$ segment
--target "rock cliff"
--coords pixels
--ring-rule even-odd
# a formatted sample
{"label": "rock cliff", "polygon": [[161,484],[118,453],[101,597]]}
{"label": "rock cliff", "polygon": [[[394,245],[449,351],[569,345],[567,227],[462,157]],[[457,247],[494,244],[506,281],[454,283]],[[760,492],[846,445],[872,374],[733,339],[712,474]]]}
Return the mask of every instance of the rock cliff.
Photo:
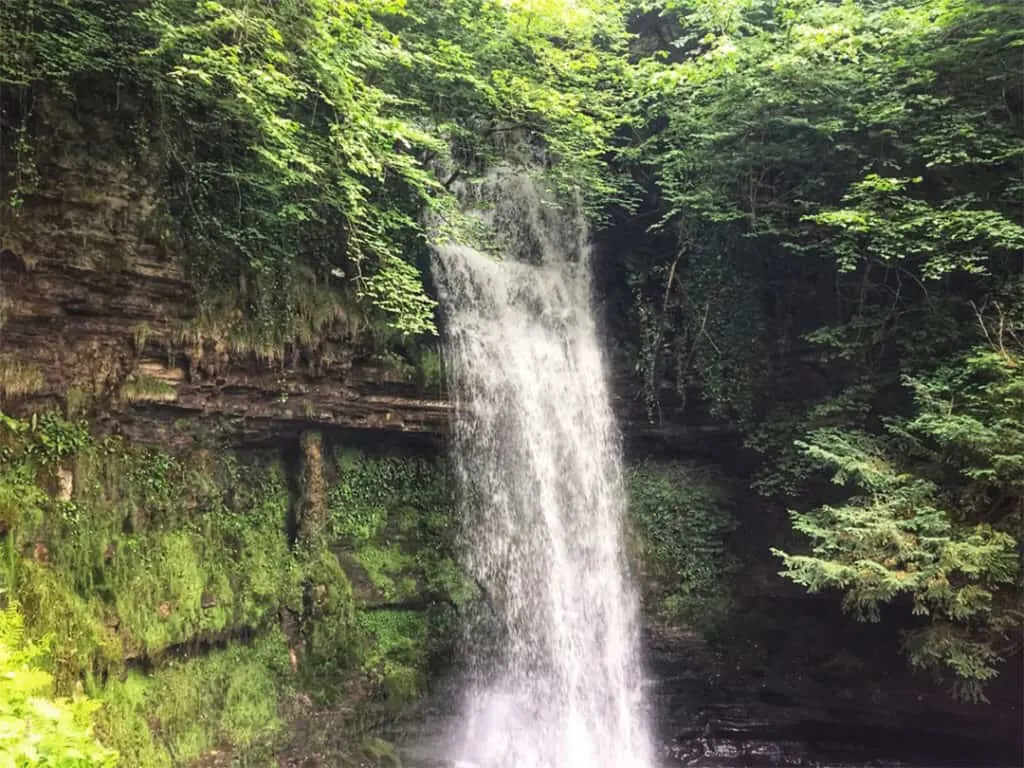
{"label": "rock cliff", "polygon": [[[265,440],[313,425],[438,434],[444,430],[450,408],[438,386],[419,385],[410,366],[376,358],[340,318],[316,342],[277,349],[272,356],[236,347],[204,326],[184,262],[162,225],[144,162],[122,156],[100,161],[88,146],[107,141],[100,126],[84,126],[67,115],[46,114],[43,118],[51,130],[39,139],[39,187],[16,211],[4,206],[0,226],[0,405],[18,411],[49,402],[113,417],[132,436],[157,441],[169,437],[158,425],[183,417],[205,416],[244,440]],[[219,319],[222,327],[230,326],[231,317]]]}

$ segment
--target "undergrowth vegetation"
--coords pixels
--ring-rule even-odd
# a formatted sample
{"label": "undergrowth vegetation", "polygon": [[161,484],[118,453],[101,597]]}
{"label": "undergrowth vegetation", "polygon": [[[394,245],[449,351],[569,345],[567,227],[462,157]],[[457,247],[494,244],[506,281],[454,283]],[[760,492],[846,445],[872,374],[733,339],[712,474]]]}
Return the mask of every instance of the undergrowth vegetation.
{"label": "undergrowth vegetation", "polygon": [[39,643],[27,642],[24,636],[22,616],[17,603],[9,600],[6,608],[0,611],[0,676],[3,686],[0,698],[0,760],[11,766],[54,766],[58,768],[113,768],[118,761],[119,754],[99,744],[92,731],[91,716],[101,704],[79,692],[71,698],[54,696],[51,676],[45,669],[41,657],[45,655],[48,638]]}

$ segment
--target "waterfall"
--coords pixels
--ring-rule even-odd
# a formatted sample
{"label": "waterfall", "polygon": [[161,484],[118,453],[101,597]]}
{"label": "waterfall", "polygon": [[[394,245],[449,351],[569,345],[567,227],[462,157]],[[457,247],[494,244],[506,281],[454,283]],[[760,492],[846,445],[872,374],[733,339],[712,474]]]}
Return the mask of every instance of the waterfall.
{"label": "waterfall", "polygon": [[523,178],[507,177],[493,184],[488,222],[505,257],[500,261],[461,245],[435,248],[434,272],[444,316],[445,359],[455,408],[453,454],[461,490],[468,568],[481,588],[489,619],[468,632],[469,677],[464,702],[463,734],[456,759],[480,768],[647,768],[651,765],[648,736],[643,719],[635,595],[627,579],[622,548],[622,521],[625,507],[619,440],[613,417],[591,301],[590,275],[584,226],[554,208]]}

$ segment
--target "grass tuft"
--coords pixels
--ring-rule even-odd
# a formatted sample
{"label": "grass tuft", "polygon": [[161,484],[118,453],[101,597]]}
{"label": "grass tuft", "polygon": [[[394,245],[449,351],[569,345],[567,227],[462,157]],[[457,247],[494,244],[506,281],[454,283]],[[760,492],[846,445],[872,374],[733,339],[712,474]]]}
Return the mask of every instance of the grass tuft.
{"label": "grass tuft", "polygon": [[171,402],[177,400],[177,391],[175,387],[162,379],[149,375],[136,373],[129,376],[122,385],[119,393],[122,400],[129,402]]}
{"label": "grass tuft", "polygon": [[42,390],[45,384],[44,376],[39,366],[19,360],[11,355],[1,355],[0,360],[0,396],[11,398],[33,394]]}

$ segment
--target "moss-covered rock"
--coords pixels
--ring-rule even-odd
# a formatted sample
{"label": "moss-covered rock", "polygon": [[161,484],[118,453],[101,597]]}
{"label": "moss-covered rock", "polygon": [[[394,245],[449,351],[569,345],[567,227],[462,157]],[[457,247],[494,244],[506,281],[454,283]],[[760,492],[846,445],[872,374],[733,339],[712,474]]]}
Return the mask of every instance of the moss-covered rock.
{"label": "moss-covered rock", "polygon": [[[297,476],[288,477],[282,457],[272,452],[239,454],[201,445],[173,454],[115,437],[93,437],[84,426],[49,414],[28,420],[0,419],[0,529],[5,555],[0,563],[0,587],[23,604],[30,638],[48,638],[45,661],[59,693],[86,687],[103,704],[96,730],[103,742],[119,751],[126,766],[216,765],[226,755],[239,764],[261,764],[287,741],[290,701],[302,700],[337,717],[308,719],[335,730],[355,729],[409,703],[422,693],[433,651],[450,636],[453,622],[436,618],[459,600],[460,573],[451,559],[454,529],[445,470],[432,462],[327,450],[319,435],[294,447],[306,458]],[[296,531],[291,511],[302,511],[317,523]],[[349,753],[356,754],[364,738],[354,736]],[[377,763],[389,764],[385,749]]]}
{"label": "moss-covered rock", "polygon": [[689,463],[646,463],[631,466],[627,474],[632,552],[640,574],[648,613],[652,619],[685,624],[699,631],[711,632],[728,613],[733,565],[726,546],[726,537],[733,527],[730,494],[722,477],[707,467]]}
{"label": "moss-covered rock", "polygon": [[187,764],[217,746],[230,748],[238,757],[269,760],[284,724],[278,713],[278,698],[292,686],[287,643],[280,631],[270,631],[252,643],[235,643],[196,657],[170,659],[149,672],[133,671],[96,689],[104,704],[98,725],[101,738],[120,752],[123,764],[135,766],[170,766]]}
{"label": "moss-covered rock", "polygon": [[416,698],[423,690],[428,670],[452,641],[455,625],[453,614],[458,607],[477,596],[473,583],[453,560],[458,526],[447,466],[437,461],[369,455],[342,449],[334,450],[327,495],[332,543],[352,584],[356,610],[356,626],[360,636],[360,666],[376,689],[375,698],[391,711]]}

